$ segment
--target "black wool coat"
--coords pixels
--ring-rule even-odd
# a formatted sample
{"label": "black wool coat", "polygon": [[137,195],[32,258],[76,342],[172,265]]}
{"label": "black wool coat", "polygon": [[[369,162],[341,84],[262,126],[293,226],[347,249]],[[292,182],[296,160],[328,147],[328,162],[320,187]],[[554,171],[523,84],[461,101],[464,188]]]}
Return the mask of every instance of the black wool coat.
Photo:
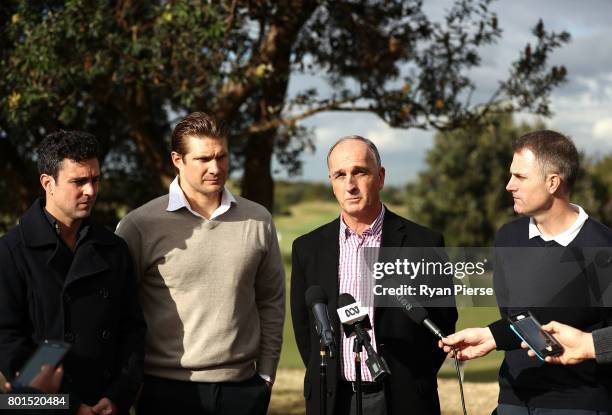
{"label": "black wool coat", "polygon": [[[437,339],[422,326],[413,322],[399,308],[387,307],[375,307],[374,323],[377,351],[386,361],[392,373],[383,382],[388,415],[411,413],[422,415],[436,415],[441,413],[437,391],[437,373],[446,356],[437,345]],[[336,344],[340,345],[339,336],[343,334],[336,311],[338,304],[339,289],[338,278],[340,221],[337,219],[297,239],[293,244],[291,286],[291,308],[294,331],[299,352],[307,369],[304,382],[304,394],[308,415],[319,414],[320,399],[319,364],[319,341],[313,317],[305,301],[305,292],[310,286],[319,285],[327,295],[330,320],[336,336]],[[381,247],[444,247],[443,237],[437,233],[386,210],[383,222]],[[328,359],[327,378],[327,415],[336,413],[338,385],[341,379],[338,357]],[[456,307],[428,308],[429,316],[445,333],[453,333],[457,317]]]}
{"label": "black wool coat", "polygon": [[61,243],[43,210],[44,201],[39,198],[22,217],[18,225],[0,239],[0,370],[10,381],[44,339],[65,341],[73,345],[64,360],[65,373],[60,393],[70,393],[70,412],[75,412],[81,403],[94,406],[102,397],[107,397],[118,406],[120,413],[127,413],[135,398],[141,384],[144,353],[145,322],[137,300],[136,283],[128,248],[123,240],[105,228],[89,221],[86,235],[78,242],[71,264],[60,259]]}

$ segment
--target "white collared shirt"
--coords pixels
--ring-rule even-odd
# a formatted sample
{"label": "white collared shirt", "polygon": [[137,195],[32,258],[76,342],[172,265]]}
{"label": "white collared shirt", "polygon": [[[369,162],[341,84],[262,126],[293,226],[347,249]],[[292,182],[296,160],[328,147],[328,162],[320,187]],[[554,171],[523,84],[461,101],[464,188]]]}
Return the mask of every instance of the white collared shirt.
{"label": "white collared shirt", "polygon": [[229,210],[232,203],[237,204],[237,202],[235,198],[227,188],[224,188],[221,198],[221,203],[211,215],[210,219],[204,217],[192,209],[179,184],[179,179],[177,175],[170,185],[169,190],[169,197],[167,211],[174,211],[185,208],[197,217],[207,220],[212,220],[220,216]]}
{"label": "white collared shirt", "polygon": [[580,206],[573,204],[569,205],[578,210],[578,217],[574,223],[566,230],[555,236],[546,236],[541,233],[536,224],[533,218],[530,218],[529,227],[529,239],[539,236],[546,242],[553,240],[563,246],[569,245],[574,238],[575,238],[582,228],[589,216]]}

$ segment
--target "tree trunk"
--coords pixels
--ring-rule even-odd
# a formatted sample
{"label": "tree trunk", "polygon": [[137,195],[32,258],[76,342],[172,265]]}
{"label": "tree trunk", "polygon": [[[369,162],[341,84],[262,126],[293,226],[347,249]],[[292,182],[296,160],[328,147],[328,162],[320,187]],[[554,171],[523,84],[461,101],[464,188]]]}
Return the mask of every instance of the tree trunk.
{"label": "tree trunk", "polygon": [[125,109],[132,130],[131,135],[142,161],[143,166],[147,171],[151,172],[151,183],[149,183],[151,190],[153,196],[157,196],[167,190],[174,177],[173,169],[170,164],[169,151],[164,141],[163,132],[165,130],[155,123],[153,119],[154,115],[152,111],[153,106],[149,104],[146,90],[142,87],[135,87],[130,89],[129,97],[125,104]]}
{"label": "tree trunk", "polygon": [[[290,60],[294,44],[301,29],[318,5],[317,1],[290,1],[286,4],[298,12],[288,15],[278,15],[272,18],[272,22],[260,47],[260,63],[268,64],[272,71],[267,74],[260,87],[261,97],[254,111],[254,119],[256,124],[260,123],[264,124],[282,117],[291,70]],[[274,183],[271,170],[272,157],[274,153],[274,142],[277,135],[278,127],[274,127],[261,132],[251,134],[247,141],[242,182],[242,196],[261,204],[272,213],[274,204]]]}
{"label": "tree trunk", "polygon": [[251,135],[248,139],[245,152],[245,158],[243,176],[241,185],[242,189],[242,196],[248,199],[256,202],[262,205],[272,212],[274,204],[274,183],[271,172],[271,165],[274,143],[274,138],[276,130]]}

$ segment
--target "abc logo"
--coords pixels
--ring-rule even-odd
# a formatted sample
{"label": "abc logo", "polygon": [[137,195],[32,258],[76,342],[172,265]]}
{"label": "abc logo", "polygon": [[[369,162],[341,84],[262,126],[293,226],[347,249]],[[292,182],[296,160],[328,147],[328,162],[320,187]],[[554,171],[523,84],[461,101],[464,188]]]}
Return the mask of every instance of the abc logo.
{"label": "abc logo", "polygon": [[358,305],[345,310],[346,317],[350,317],[353,316],[358,315],[360,310]]}

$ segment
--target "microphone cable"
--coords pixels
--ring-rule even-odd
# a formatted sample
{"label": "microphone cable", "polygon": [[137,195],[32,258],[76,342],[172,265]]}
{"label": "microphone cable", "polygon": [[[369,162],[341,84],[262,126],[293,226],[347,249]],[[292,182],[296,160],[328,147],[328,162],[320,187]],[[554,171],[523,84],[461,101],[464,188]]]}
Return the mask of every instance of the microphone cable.
{"label": "microphone cable", "polygon": [[452,350],[454,363],[455,365],[457,377],[459,384],[460,393],[461,401],[463,412],[464,415],[467,415],[467,411],[465,403],[465,399],[464,394],[462,377],[460,372],[459,361],[457,358],[457,354],[458,350],[457,348],[453,348]]}

